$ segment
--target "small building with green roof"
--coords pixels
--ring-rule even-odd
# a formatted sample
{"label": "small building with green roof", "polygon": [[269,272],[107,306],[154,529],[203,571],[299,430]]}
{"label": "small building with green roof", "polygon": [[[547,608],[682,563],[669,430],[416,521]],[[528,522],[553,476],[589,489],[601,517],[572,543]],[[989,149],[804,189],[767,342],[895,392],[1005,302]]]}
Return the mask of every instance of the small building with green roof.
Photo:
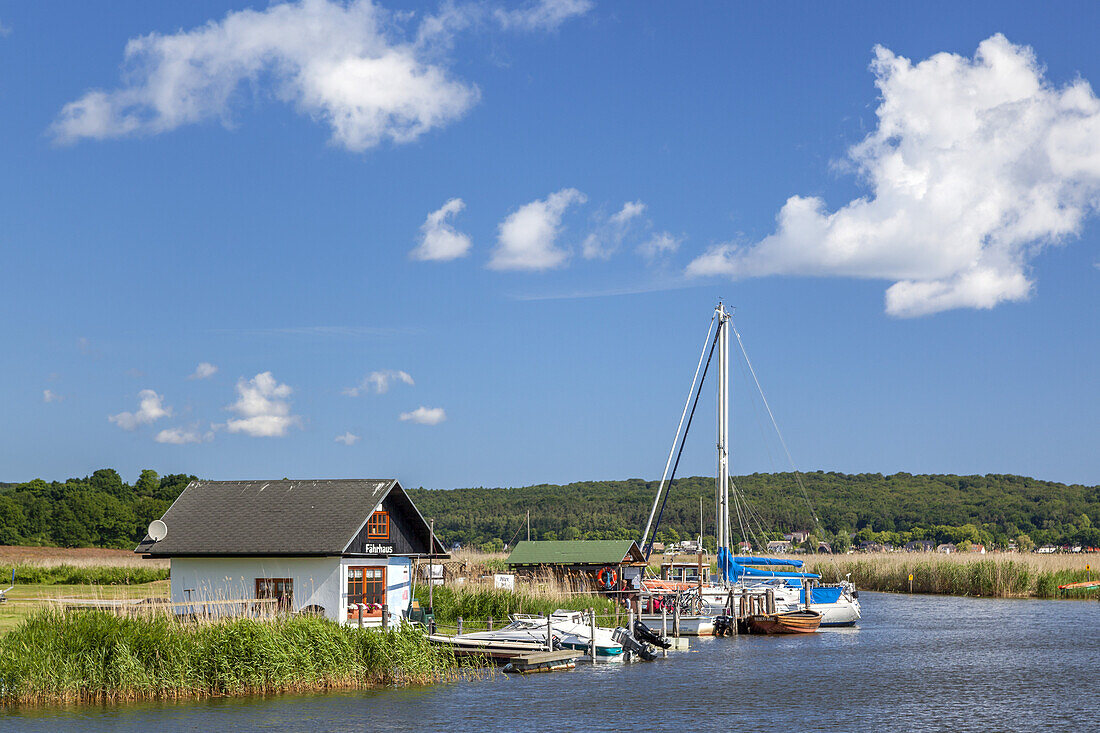
{"label": "small building with green roof", "polygon": [[624,590],[632,587],[634,578],[639,578],[646,563],[644,555],[634,540],[578,540],[574,541],[522,541],[517,544],[505,562],[518,575],[550,574],[563,579],[591,581],[607,589],[606,583],[597,580],[597,576],[605,567],[614,571],[615,589]]}

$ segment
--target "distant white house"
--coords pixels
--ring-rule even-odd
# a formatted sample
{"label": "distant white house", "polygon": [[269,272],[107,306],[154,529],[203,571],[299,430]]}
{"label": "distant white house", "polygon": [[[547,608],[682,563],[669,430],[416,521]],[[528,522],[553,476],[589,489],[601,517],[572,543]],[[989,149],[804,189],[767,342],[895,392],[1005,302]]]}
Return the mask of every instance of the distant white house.
{"label": "distant white house", "polygon": [[774,540],[767,543],[767,551],[770,553],[774,553],[778,554],[787,553],[791,550],[791,542],[787,540]]}
{"label": "distant white house", "polygon": [[394,479],[366,480],[196,481],[190,484],[161,518],[167,530],[162,539],[146,536],[134,551],[148,558],[170,559],[171,599],[179,614],[234,615],[273,605],[287,612],[314,613],[341,623],[381,624],[384,609],[389,623],[402,619],[412,600],[412,564],[417,558],[448,557],[400,484]]}
{"label": "distant white house", "polygon": [[936,546],[936,552],[947,554],[955,553],[957,549],[956,545],[952,543],[946,543]]}

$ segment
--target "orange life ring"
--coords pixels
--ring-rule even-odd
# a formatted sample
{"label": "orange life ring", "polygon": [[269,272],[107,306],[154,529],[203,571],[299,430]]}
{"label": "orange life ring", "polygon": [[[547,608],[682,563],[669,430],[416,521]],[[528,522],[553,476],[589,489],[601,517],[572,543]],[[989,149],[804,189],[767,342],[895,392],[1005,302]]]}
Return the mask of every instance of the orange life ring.
{"label": "orange life ring", "polygon": [[612,590],[617,586],[618,578],[616,571],[611,566],[605,566],[599,570],[596,576],[597,581],[607,590]]}

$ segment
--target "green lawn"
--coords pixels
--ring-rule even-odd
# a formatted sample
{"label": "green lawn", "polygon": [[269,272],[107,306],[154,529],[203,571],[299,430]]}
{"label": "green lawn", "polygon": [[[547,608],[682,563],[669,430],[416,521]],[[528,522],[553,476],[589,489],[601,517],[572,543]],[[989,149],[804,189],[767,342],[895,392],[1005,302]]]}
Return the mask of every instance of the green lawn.
{"label": "green lawn", "polygon": [[33,584],[17,585],[7,593],[7,602],[0,605],[0,634],[7,632],[19,623],[28,615],[40,608],[51,605],[50,600],[64,598],[95,599],[124,599],[167,598],[170,594],[168,580],[143,584],[127,585],[45,585]]}

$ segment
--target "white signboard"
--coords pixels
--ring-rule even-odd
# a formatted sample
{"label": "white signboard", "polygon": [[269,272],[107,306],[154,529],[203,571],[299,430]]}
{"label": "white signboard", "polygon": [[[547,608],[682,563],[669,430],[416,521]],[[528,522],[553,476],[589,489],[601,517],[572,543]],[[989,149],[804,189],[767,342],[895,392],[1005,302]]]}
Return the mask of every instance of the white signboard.
{"label": "white signboard", "polygon": [[506,589],[504,590],[514,591],[515,587],[515,576],[511,574],[494,574],[494,588],[497,589]]}

